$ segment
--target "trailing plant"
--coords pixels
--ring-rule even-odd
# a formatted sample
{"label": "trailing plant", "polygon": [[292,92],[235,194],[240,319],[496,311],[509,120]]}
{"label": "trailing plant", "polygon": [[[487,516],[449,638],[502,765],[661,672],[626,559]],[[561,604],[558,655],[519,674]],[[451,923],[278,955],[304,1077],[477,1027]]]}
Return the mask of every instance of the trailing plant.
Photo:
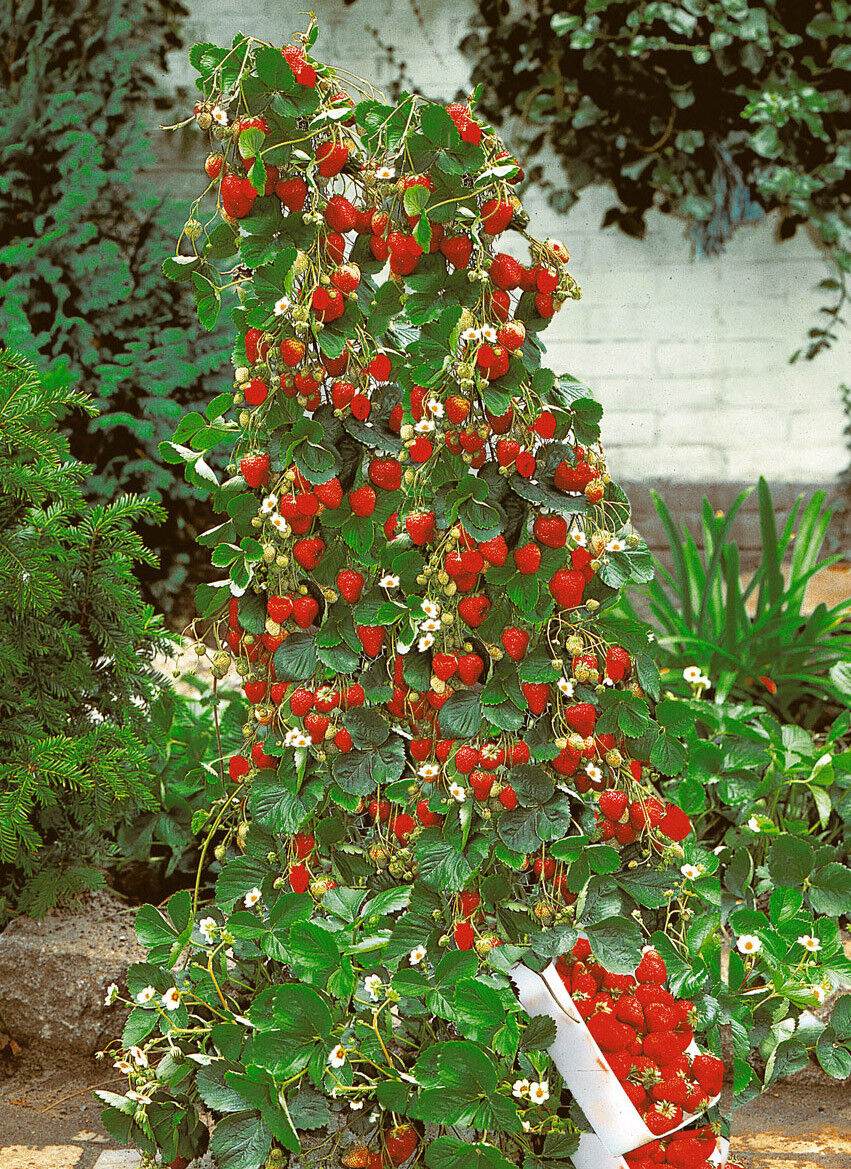
{"label": "trailing plant", "polygon": [[480,0],[474,30],[462,44],[474,62],[473,79],[481,88],[481,108],[499,124],[508,119],[531,178],[546,178],[542,157],[553,154],[563,166],[562,182],[548,181],[554,206],[565,211],[588,183],[606,181],[614,187],[618,200],[603,220],[636,237],[644,234],[646,214],[651,206],[684,218],[698,253],[718,253],[737,228],[779,209],[779,238],[789,238],[802,223],[813,228],[833,264],[835,275],[819,285],[832,296],[821,324],[810,328],[806,345],[793,356],[811,358],[835,341],[847,297],[851,211],[847,190],[851,152],[848,83],[851,7],[843,0],[813,7],[788,0],[685,0],[678,4],[647,2],[626,4],[605,0],[576,0],[564,5],[542,0],[521,5]]}
{"label": "trailing plant", "polygon": [[[726,513],[715,513],[707,498],[702,503],[702,552],[685,524],[677,527],[665,502],[654,492],[653,499],[667,536],[672,570],[655,560],[656,578],[638,590],[646,594],[662,654],[664,684],[681,694],[710,691],[716,700],[758,701],[779,719],[814,726],[847,704],[851,691],[851,636],[846,630],[851,601],[841,601],[830,608],[822,601],[808,614],[804,605],[807,588],[815,574],[842,560],[841,555],[819,558],[834,514],[825,504],[825,492],[816,492],[807,503],[799,496],[781,530],[766,481],[759,479],[758,494],[761,547],[758,567],[746,585],[742,582],[739,549],[730,534],[735,518],[752,489],[742,492]],[[625,612],[636,619],[636,610],[627,596],[621,603]]]}
{"label": "trailing plant", "polygon": [[3,907],[39,916],[59,897],[104,883],[100,867],[111,852],[107,836],[116,816],[136,806],[152,806],[145,739],[146,708],[157,688],[150,662],[155,650],[166,644],[161,621],[141,600],[133,572],[135,564],[157,562],[133,528],[140,520],[154,525],[164,517],[160,506],[136,496],[122,495],[109,505],[86,504],[81,493],[91,468],[70,458],[68,442],[57,426],[70,409],[95,413],[91,398],[56,375],[40,379],[33,366],[22,357],[6,350],[0,353],[0,777],[0,871],[3,877]]}
{"label": "trailing plant", "polygon": [[176,200],[164,197],[148,172],[153,161],[148,126],[154,104],[165,106],[159,81],[169,52],[180,46],[178,26],[187,8],[157,0],[46,0],[37,4],[8,4],[0,14],[0,32],[5,48],[0,69],[0,153],[4,179],[0,188],[0,265],[4,288],[0,312],[0,337],[46,369],[67,371],[74,385],[88,388],[99,410],[94,417],[75,412],[62,424],[74,428],[74,450],[94,467],[85,485],[86,496],[105,502],[128,490],[179,501],[168,530],[143,523],[146,539],[162,553],[162,572],[138,569],[159,601],[167,605],[186,574],[193,533],[192,492],[158,457],[157,443],[169,435],[183,410],[208,394],[221,362],[221,342],[192,336],[192,304],[184,289],[161,281],[161,259],[181,220]]}

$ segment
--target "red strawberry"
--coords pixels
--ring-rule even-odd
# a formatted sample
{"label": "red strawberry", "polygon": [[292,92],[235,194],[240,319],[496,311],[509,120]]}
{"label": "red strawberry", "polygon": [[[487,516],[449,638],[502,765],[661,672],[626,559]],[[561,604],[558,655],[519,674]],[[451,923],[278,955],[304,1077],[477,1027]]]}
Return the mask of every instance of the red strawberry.
{"label": "red strawberry", "polygon": [[306,87],[314,87],[316,80],[316,71],[307,63],[304,49],[300,46],[294,45],[287,45],[282,48],[282,54],[292,71],[297,82]]}
{"label": "red strawberry", "polygon": [[511,256],[506,253],[497,253],[493,258],[489,272],[491,281],[500,289],[507,291],[517,288],[520,283],[523,269],[521,264]]}
{"label": "red strawberry", "polygon": [[517,742],[511,746],[510,764],[513,766],[529,762],[530,758],[530,750],[528,746],[525,742]]}
{"label": "red strawberry", "polygon": [[498,441],[496,445],[496,453],[498,462],[501,467],[508,467],[514,462],[520,450],[520,444],[517,440],[503,438]]}
{"label": "red strawberry", "polygon": [[482,595],[477,595],[463,598],[458,605],[458,612],[463,622],[471,628],[476,628],[482,624],[487,617],[491,606],[489,599]]}
{"label": "red strawberry", "polygon": [[503,346],[511,352],[515,352],[521,348],[524,343],[526,335],[526,331],[525,326],[522,321],[516,320],[511,320],[505,324],[498,330],[497,337],[499,344]]}
{"label": "red strawberry", "polygon": [[458,662],[456,655],[445,653],[438,653],[433,656],[432,665],[432,671],[441,681],[446,681],[454,675],[457,669]]}
{"label": "red strawberry", "polygon": [[268,387],[265,381],[261,378],[251,378],[243,387],[243,394],[247,403],[252,406],[256,406],[262,404],[266,399],[268,395]]}
{"label": "red strawberry", "polygon": [[385,1147],[391,1162],[394,1166],[400,1165],[412,1156],[418,1145],[418,1137],[416,1132],[408,1123],[396,1127],[388,1132],[385,1139]]}
{"label": "red strawberry", "polygon": [[365,580],[362,574],[350,569],[344,569],[338,574],[336,582],[340,593],[348,603],[353,604],[359,600],[364,586]]}
{"label": "red strawberry", "polygon": [[693,1077],[704,1091],[710,1096],[718,1095],[722,1091],[724,1076],[724,1065],[721,1059],[713,1055],[701,1052],[693,1058],[691,1065],[691,1072]]}
{"label": "red strawberry", "polygon": [[689,1088],[684,1078],[676,1073],[669,1075],[666,1067],[662,1081],[651,1087],[651,1094],[654,1100],[670,1102],[683,1108],[689,1095]]}
{"label": "red strawberry", "polygon": [[481,216],[484,230],[492,235],[500,234],[509,226],[514,214],[514,209],[511,203],[506,200],[492,199],[485,200],[481,209]]}
{"label": "red strawberry", "polygon": [[319,606],[316,600],[311,596],[304,596],[296,599],[293,603],[293,617],[296,623],[300,628],[305,629],[312,625],[319,611]]}
{"label": "red strawberry", "polygon": [[437,826],[442,825],[444,817],[429,810],[427,800],[423,799],[418,802],[417,807],[417,817],[422,825],[426,827]]}
{"label": "red strawberry", "polygon": [[681,841],[692,832],[691,822],[687,814],[675,804],[668,802],[666,806],[665,814],[658,824],[659,831],[673,841]]}
{"label": "red strawberry", "polygon": [[340,195],[334,195],[328,201],[324,210],[324,218],[329,227],[335,232],[346,233],[355,227],[358,215],[357,210],[349,200]]}
{"label": "red strawberry", "polygon": [[476,145],[481,141],[482,129],[471,116],[468,107],[460,103],[452,103],[445,108],[455,124],[462,141],[469,144]]}
{"label": "red strawberry", "polygon": [[268,481],[270,462],[268,454],[256,454],[243,457],[240,463],[240,471],[247,485],[253,489],[261,488]]}
{"label": "red strawberry", "polygon": [[458,658],[457,665],[457,672],[459,677],[464,684],[470,686],[475,685],[478,681],[484,669],[484,664],[481,658],[476,654],[470,653]]}
{"label": "red strawberry", "polygon": [[515,661],[519,661],[523,659],[526,653],[529,643],[530,637],[529,633],[513,626],[504,630],[501,638],[502,644],[510,657]]}
{"label": "red strawberry", "polygon": [[307,889],[310,883],[310,875],[306,867],[301,863],[290,868],[289,873],[289,881],[291,889],[295,893],[304,893]]}
{"label": "red strawberry", "polygon": [[494,781],[494,776],[486,771],[478,770],[474,770],[469,777],[469,782],[475,796],[478,801],[483,802],[489,798]]}
{"label": "red strawberry", "polygon": [[633,995],[623,994],[617,1000],[614,1007],[614,1015],[621,1021],[627,1023],[638,1031],[644,1031],[645,1019],[644,1010],[641,1004]]}
{"label": "red strawberry", "polygon": [[473,927],[469,922],[458,922],[454,928],[454,939],[459,950],[472,950],[475,940],[475,935]]}
{"label": "red strawberry", "polygon": [[634,1029],[620,1021],[609,1011],[598,1011],[588,1017],[586,1023],[594,1039],[602,1051],[621,1051],[629,1047],[635,1036]]}
{"label": "red strawberry", "polygon": [[475,890],[466,890],[459,893],[459,900],[461,913],[464,918],[469,918],[479,907],[481,901],[480,894]]}
{"label": "red strawberry", "polygon": [[356,291],[359,286],[361,277],[360,270],[356,264],[352,263],[348,263],[331,272],[330,279],[332,284],[345,294],[350,294]]}
{"label": "red strawberry", "polygon": [[537,717],[544,713],[550,699],[550,688],[548,684],[523,682],[521,688],[531,713]]}
{"label": "red strawberry", "polygon": [[581,703],[565,708],[564,719],[572,729],[585,738],[592,736],[597,714],[595,707],[589,703]]}
{"label": "red strawberry", "polygon": [[470,411],[470,402],[459,395],[455,394],[449,397],[444,404],[445,412],[448,419],[455,425],[460,425],[464,423]]}
{"label": "red strawberry", "polygon": [[454,758],[454,763],[457,770],[463,774],[469,774],[479,763],[480,759],[479,752],[476,748],[465,744],[458,748]]}
{"label": "red strawberry", "polygon": [[356,625],[356,633],[366,653],[370,657],[377,657],[384,645],[385,639],[385,628],[381,626]]}
{"label": "red strawberry", "polygon": [[296,855],[299,860],[304,860],[313,850],[315,846],[315,837],[309,833],[299,833],[294,838],[294,843]]}
{"label": "red strawberry", "polygon": [[548,440],[554,437],[557,426],[557,421],[555,416],[550,410],[544,410],[539,414],[532,427],[535,433],[539,435],[542,439]]}
{"label": "red strawberry", "polygon": [[499,794],[498,798],[500,802],[506,810],[512,810],[517,807],[518,799],[515,790],[508,784]]}
{"label": "red strawberry", "polygon": [[445,237],[440,241],[439,250],[456,269],[467,269],[472,251],[472,240],[466,235],[462,234],[457,236]]}
{"label": "red strawberry", "polygon": [[646,1125],[655,1135],[660,1135],[677,1127],[682,1121],[682,1108],[672,1103],[654,1103],[645,1112],[643,1118]]}
{"label": "red strawberry", "polygon": [[493,743],[485,743],[480,750],[480,765],[487,770],[495,770],[502,766],[505,761],[505,752],[503,748],[497,744]]}
{"label": "red strawberry", "polygon": [[241,177],[234,174],[227,174],[221,182],[221,192],[222,206],[225,213],[233,218],[242,218],[250,214],[258,194],[247,177]]}
{"label": "red strawberry", "polygon": [[370,1153],[366,1146],[362,1144],[354,1144],[347,1149],[340,1157],[341,1163],[348,1169],[368,1169]]}
{"label": "red strawberry", "polygon": [[428,512],[416,512],[409,515],[405,520],[405,526],[414,544],[420,546],[429,543],[433,539],[435,528],[435,514],[432,510]]}
{"label": "red strawberry", "polygon": [[672,1139],[668,1143],[666,1151],[666,1163],[671,1166],[679,1167],[679,1169],[690,1169],[694,1166],[698,1166],[706,1160],[701,1143],[689,1133],[676,1134],[676,1139]]}
{"label": "red strawberry", "polygon": [[539,542],[550,548],[558,548],[563,547],[566,541],[568,529],[567,522],[562,516],[551,514],[549,515],[539,515],[536,519],[533,526],[533,534]]}
{"label": "red strawberry", "polygon": [[248,759],[240,755],[234,755],[229,761],[228,769],[230,778],[232,782],[237,783],[251,770],[251,764]]}
{"label": "red strawberry", "polygon": [[647,1095],[644,1088],[627,1080],[621,1083],[621,1086],[635,1108],[639,1111],[643,1110],[647,1102]]}
{"label": "red strawberry", "polygon": [[628,678],[631,671],[631,659],[627,650],[618,646],[612,646],[606,652],[606,674],[613,681],[618,682]]}
{"label": "red strawberry", "polygon": [[541,551],[537,544],[530,542],[525,545],[515,550],[513,555],[517,570],[522,574],[527,575],[534,574],[540,565],[541,559]]}
{"label": "red strawberry", "polygon": [[643,1048],[644,1054],[662,1067],[674,1060],[683,1052],[690,1042],[690,1037],[671,1031],[666,1032],[651,1032],[644,1039]]}
{"label": "red strawberry", "polygon": [[488,541],[481,543],[478,547],[481,554],[485,559],[489,563],[495,567],[501,567],[505,563],[508,553],[508,548],[504,537],[501,534]]}
{"label": "red strawberry", "polygon": [[267,605],[267,611],[270,618],[274,621],[280,624],[284,622],[291,616],[293,608],[293,602],[291,597],[287,596],[283,596],[273,595],[268,598]]}
{"label": "red strawberry", "polygon": [[620,820],[628,804],[628,797],[626,792],[612,789],[604,792],[600,795],[599,804],[600,809],[609,820],[616,821]]}
{"label": "red strawberry", "polygon": [[374,489],[368,484],[364,484],[348,494],[349,504],[354,515],[360,517],[367,517],[373,514],[376,504],[376,495]]}
{"label": "red strawberry", "polygon": [[390,829],[403,846],[407,843],[408,838],[410,834],[416,827],[416,822],[413,817],[405,813],[400,813],[395,816],[390,823]]}
{"label": "red strawberry", "polygon": [[656,951],[652,949],[646,949],[634,974],[639,983],[650,983],[663,984],[667,977],[667,971],[664,962]]}
{"label": "red strawberry", "polygon": [[306,182],[300,177],[283,180],[276,182],[275,193],[291,212],[301,212],[304,206],[308,190]]}
{"label": "red strawberry", "polygon": [[334,743],[342,753],[346,753],[352,749],[353,743],[350,733],[346,728],[341,728],[334,737]]}
{"label": "red strawberry", "polygon": [[377,486],[388,491],[397,491],[401,484],[402,469],[398,460],[390,456],[384,457],[376,456],[370,461],[368,472],[370,480]]}
{"label": "red strawberry", "polygon": [[290,697],[290,706],[293,713],[299,717],[303,717],[313,708],[314,696],[312,691],[303,687],[295,689]]}
{"label": "red strawberry", "polygon": [[225,160],[222,154],[210,153],[205,160],[204,168],[208,176],[213,179],[218,178],[223,168]]}
{"label": "red strawberry", "polygon": [[348,161],[349,151],[348,145],[328,140],[319,144],[315,152],[319,173],[324,177],[330,177],[339,173]]}
{"label": "red strawberry", "polygon": [[580,571],[560,569],[551,577],[548,588],[557,605],[564,609],[569,609],[579,606],[582,602],[585,579]]}
{"label": "red strawberry", "polygon": [[326,546],[323,540],[317,536],[312,538],[299,540],[293,545],[293,555],[297,562],[307,571],[311,571],[317,567],[324,554]]}
{"label": "red strawberry", "polygon": [[657,1002],[650,1002],[644,1010],[648,1032],[674,1031],[680,1022],[680,1013],[675,1006]]}
{"label": "red strawberry", "polygon": [[659,825],[665,816],[665,807],[656,797],[650,796],[643,800],[636,800],[631,803],[629,809],[630,821],[636,829],[641,829],[649,825],[655,827]]}
{"label": "red strawberry", "polygon": [[372,800],[368,806],[368,814],[373,821],[379,821],[384,824],[389,821],[392,809],[389,800]]}

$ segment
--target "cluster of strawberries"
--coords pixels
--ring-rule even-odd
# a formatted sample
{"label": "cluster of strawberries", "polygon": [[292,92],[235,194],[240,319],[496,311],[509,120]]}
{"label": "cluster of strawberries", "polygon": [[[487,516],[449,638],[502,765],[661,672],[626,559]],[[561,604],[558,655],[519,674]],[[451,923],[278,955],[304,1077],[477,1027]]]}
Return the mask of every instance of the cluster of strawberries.
{"label": "cluster of strawberries", "polygon": [[677,805],[669,801],[664,802],[654,796],[630,800],[627,791],[610,789],[601,793],[596,811],[600,839],[626,845],[633,843],[641,832],[649,828],[654,829],[672,841],[679,842],[691,833],[691,822],[687,814]]}
{"label": "cluster of strawberries", "polygon": [[717,1152],[719,1145],[718,1137],[709,1125],[697,1128],[680,1130],[663,1139],[658,1139],[623,1157],[630,1169],[653,1169],[660,1165],[674,1166],[678,1169],[725,1169],[716,1159],[709,1161]]}
{"label": "cluster of strawberries", "polygon": [[610,973],[592,958],[590,944],[581,937],[570,954],[559,958],[555,966],[574,1004],[623,1089],[651,1132],[659,1137],[681,1126],[684,1118],[701,1112],[722,1089],[724,1066],[720,1058],[701,1052],[692,1054],[694,1006],[690,1001],[676,998],[664,985],[668,974],[664,962],[655,950],[647,949],[633,976]]}

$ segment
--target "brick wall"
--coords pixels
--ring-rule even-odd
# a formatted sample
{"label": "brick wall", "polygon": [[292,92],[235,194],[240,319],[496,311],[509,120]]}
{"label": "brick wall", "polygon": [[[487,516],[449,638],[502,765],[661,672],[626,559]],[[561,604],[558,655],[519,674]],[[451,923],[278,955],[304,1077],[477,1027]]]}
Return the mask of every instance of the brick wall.
{"label": "brick wall", "polygon": [[[604,437],[614,476],[642,484],[662,481],[696,488],[668,488],[672,505],[694,499],[683,511],[695,511],[704,485],[718,485],[725,498],[763,473],[774,484],[829,484],[846,463],[838,383],[849,376],[847,343],[813,362],[790,366],[787,359],[815,318],[822,296],[813,286],[829,272],[823,257],[805,232],[782,244],[774,242],[772,222],[740,230],[722,258],[692,261],[682,222],[651,213],[646,238],[639,242],[598,226],[612,196],[606,188],[591,188],[567,217],[554,213],[538,190],[524,196],[536,235],[564,238],[572,254],[571,271],[584,289],[582,301],[567,305],[546,334],[551,364],[586,380],[606,409]],[[419,0],[420,23],[408,0],[316,0],[314,7],[322,29],[316,52],[324,59],[385,86],[403,73],[408,84],[432,99],[450,100],[467,89],[469,64],[457,51],[472,0]],[[228,43],[238,30],[280,43],[305,24],[298,7],[275,0],[256,0],[249,10],[232,0],[188,0],[191,13],[186,39]],[[164,182],[194,194],[199,188],[198,141],[183,134],[161,145]],[[167,80],[174,87],[191,87],[192,75],[183,52],[173,58]],[[380,43],[393,46],[392,65]]]}

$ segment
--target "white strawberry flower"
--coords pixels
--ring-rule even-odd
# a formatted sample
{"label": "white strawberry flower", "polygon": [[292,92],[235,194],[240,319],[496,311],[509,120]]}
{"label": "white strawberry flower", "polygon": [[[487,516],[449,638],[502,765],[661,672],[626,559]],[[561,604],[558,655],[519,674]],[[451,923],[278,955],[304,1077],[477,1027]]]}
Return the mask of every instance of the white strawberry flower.
{"label": "white strawberry flower", "polygon": [[260,509],[261,514],[268,515],[276,511],[278,504],[278,498],[273,493],[263,498]]}
{"label": "white strawberry flower", "polygon": [[573,527],[570,532],[570,538],[578,547],[585,547],[587,543],[587,538],[584,531],[578,527]]}
{"label": "white strawberry flower", "polygon": [[218,928],[218,923],[214,917],[205,917],[199,922],[198,929],[206,944],[211,945],[214,943],[216,932]]}
{"label": "white strawberry flower", "polygon": [[246,893],[243,900],[245,908],[249,909],[255,906],[262,898],[262,894],[259,888],[255,887]]}
{"label": "white strawberry flower", "polygon": [[805,950],[811,953],[815,953],[822,949],[822,943],[814,935],[802,935],[797,938],[797,943],[803,946]]}
{"label": "white strawberry flower", "polygon": [[113,1063],[113,1067],[122,1074],[129,1075],[133,1069],[132,1064],[127,1060],[123,1058],[120,1058]]}
{"label": "white strawberry flower", "polygon": [[694,880],[699,878],[705,871],[702,865],[693,865],[688,863],[681,866],[680,870],[682,875],[689,880]]}
{"label": "white strawberry flower", "polygon": [[441,622],[438,620],[430,617],[421,622],[418,628],[421,633],[434,633],[441,629]]}
{"label": "white strawberry flower", "polygon": [[433,633],[429,632],[422,635],[418,640],[417,645],[419,652],[423,652],[431,647],[434,643],[434,638]]}
{"label": "white strawberry flower", "polygon": [[387,588],[394,588],[398,587],[400,579],[398,575],[387,573],[382,576],[378,582],[380,587]]}
{"label": "white strawberry flower", "polygon": [[365,988],[372,1001],[379,1001],[380,996],[379,992],[383,987],[383,981],[379,975],[374,974],[366,977],[364,981]]}
{"label": "white strawberry flower", "polygon": [[409,955],[409,960],[410,964],[415,965],[419,964],[426,956],[427,952],[424,946],[420,944],[411,951]]}
{"label": "white strawberry flower", "polygon": [[440,773],[440,766],[435,763],[424,763],[418,768],[417,773],[421,778],[429,780],[436,778]]}
{"label": "white strawberry flower", "polygon": [[466,800],[466,789],[461,785],[454,781],[449,788],[449,793],[457,802],[461,803]]}
{"label": "white strawberry flower", "polygon": [[355,1111],[361,1110],[364,1106],[364,1100],[362,1099],[357,1100],[353,1099],[349,1101],[349,1106],[350,1110]]}
{"label": "white strawberry flower", "polygon": [[226,126],[228,122],[228,118],[226,112],[219,107],[214,107],[210,112],[212,118],[214,122],[221,126]]}
{"label": "white strawberry flower", "polygon": [[491,343],[497,340],[497,331],[493,326],[486,324],[481,328],[481,334],[484,340]]}
{"label": "white strawberry flower", "polygon": [[137,1066],[144,1068],[148,1066],[148,1059],[146,1053],[139,1047],[135,1045],[129,1048],[129,1054]]}
{"label": "white strawberry flower", "polygon": [[520,1099],[528,1095],[530,1085],[530,1081],[527,1079],[517,1079],[512,1086],[512,1092],[514,1097]]}
{"label": "white strawberry flower", "polygon": [[827,995],[827,991],[823,985],[818,984],[807,988],[814,998],[817,1004],[822,1004],[825,1002]]}
{"label": "white strawberry flower", "polygon": [[173,986],[162,995],[161,1001],[163,1006],[166,1010],[173,1011],[177,1009],[180,1005],[181,1000],[179,990]]}
{"label": "white strawberry flower", "polygon": [[290,301],[288,297],[283,296],[275,302],[274,309],[274,316],[282,316],[286,314],[290,307]]}
{"label": "white strawberry flower", "polygon": [[586,775],[593,781],[598,781],[602,778],[603,772],[599,767],[592,763],[588,763],[585,768]]}
{"label": "white strawberry flower", "polygon": [[129,1091],[125,1094],[126,1098],[140,1104],[148,1104],[152,1102],[152,1097],[143,1094],[132,1090],[127,1090]]}
{"label": "white strawberry flower", "polygon": [[117,983],[111,983],[107,989],[104,1000],[104,1005],[109,1006],[113,1004],[117,999],[119,993]]}
{"label": "white strawberry flower", "polygon": [[521,1122],[522,1131],[526,1132],[530,1132],[532,1127],[529,1121],[524,1119]]}
{"label": "white strawberry flower", "polygon": [[153,1000],[156,994],[155,988],[151,986],[145,986],[136,996],[136,1002],[140,1005],[145,1005]]}
{"label": "white strawberry flower", "polygon": [[461,331],[460,335],[460,339],[465,342],[473,342],[479,339],[480,335],[480,331],[477,328],[469,327]]}
{"label": "white strawberry flower", "polygon": [[546,1102],[549,1098],[548,1081],[532,1082],[529,1087],[529,1095],[530,1099],[533,1103],[542,1104]]}
{"label": "white strawberry flower", "polygon": [[562,694],[568,698],[573,697],[575,689],[573,680],[562,676],[557,682],[557,687]]}
{"label": "white strawberry flower", "polygon": [[422,600],[422,609],[428,619],[434,619],[438,618],[440,613],[440,606],[431,600]]}
{"label": "white strawberry flower", "polygon": [[761,831],[761,824],[759,819],[755,816],[751,816],[748,820],[746,825],[749,830],[758,833]]}
{"label": "white strawberry flower", "polygon": [[270,522],[272,525],[280,534],[285,535],[289,534],[290,529],[287,521],[278,513],[275,512],[270,515]]}
{"label": "white strawberry flower", "polygon": [[376,168],[375,173],[375,177],[380,180],[385,181],[391,181],[395,176],[395,172],[393,168],[386,166]]}
{"label": "white strawberry flower", "polygon": [[627,545],[625,541],[617,537],[615,537],[608,541],[605,547],[608,552],[619,552],[624,551]]}
{"label": "white strawberry flower", "polygon": [[424,418],[414,425],[414,429],[416,433],[421,434],[431,433],[435,428],[435,424],[433,420],[426,418]]}
{"label": "white strawberry flower", "polygon": [[346,1062],[346,1051],[342,1044],[338,1044],[333,1048],[329,1054],[327,1062],[332,1067],[342,1067]]}
{"label": "white strawberry flower", "polygon": [[759,938],[754,935],[742,935],[737,939],[736,947],[739,952],[744,955],[752,955],[757,953],[762,949],[762,944]]}
{"label": "white strawberry flower", "polygon": [[433,418],[440,419],[444,417],[444,406],[439,400],[431,398],[426,404],[428,411]]}
{"label": "white strawberry flower", "polygon": [[690,684],[698,684],[702,676],[702,671],[700,667],[696,665],[692,665],[685,668],[682,673],[683,679]]}

